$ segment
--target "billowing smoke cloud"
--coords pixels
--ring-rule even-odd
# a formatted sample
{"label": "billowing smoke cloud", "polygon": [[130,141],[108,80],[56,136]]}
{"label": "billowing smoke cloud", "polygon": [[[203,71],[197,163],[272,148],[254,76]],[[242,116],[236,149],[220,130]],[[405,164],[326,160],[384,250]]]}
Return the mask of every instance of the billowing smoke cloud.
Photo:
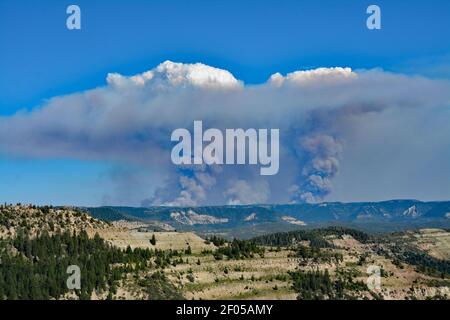
{"label": "billowing smoke cloud", "polygon": [[[306,71],[297,71],[284,76],[276,72],[266,83],[258,85],[246,85],[227,71],[200,64],[184,64],[167,61],[149,71],[129,77],[114,73],[108,75],[106,86],[87,91],[54,98],[30,112],[20,112],[12,116],[0,118],[0,152],[7,155],[46,158],[94,159],[114,162],[123,167],[138,167],[142,170],[157,171],[161,179],[149,182],[146,187],[131,174],[113,174],[114,181],[121,186],[153,189],[146,199],[142,199],[142,205],[193,206],[203,204],[239,204],[277,202],[318,202],[331,192],[333,179],[338,173],[346,145],[352,143],[352,137],[364,134],[362,125],[372,114],[394,109],[404,110],[406,116],[409,110],[446,107],[450,104],[450,85],[448,81],[406,76],[374,70],[355,72],[348,68],[322,68]],[[203,120],[204,127],[225,128],[280,128],[280,172],[274,176],[259,176],[259,167],[249,165],[221,166],[194,165],[181,167],[173,165],[170,159],[170,151],[173,145],[170,141],[171,132],[179,127],[192,130],[193,120]]]}

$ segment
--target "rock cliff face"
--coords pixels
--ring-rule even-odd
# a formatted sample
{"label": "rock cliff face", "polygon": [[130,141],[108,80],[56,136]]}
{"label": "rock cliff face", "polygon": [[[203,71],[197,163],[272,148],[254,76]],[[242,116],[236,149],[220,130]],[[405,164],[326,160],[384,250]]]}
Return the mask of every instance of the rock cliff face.
{"label": "rock cliff face", "polygon": [[[298,226],[318,226],[322,224],[333,225],[337,223],[370,231],[392,231],[401,229],[405,230],[413,228],[436,227],[450,228],[450,202],[424,202],[413,200],[393,200],[381,202],[341,203],[337,202],[314,204],[260,205],[183,207],[151,207],[147,208],[113,207],[87,208],[86,210],[96,217],[110,221],[123,220],[133,220],[164,223],[178,230],[201,231],[207,229],[260,228],[262,232],[279,231]],[[376,226],[377,230],[371,230]]]}

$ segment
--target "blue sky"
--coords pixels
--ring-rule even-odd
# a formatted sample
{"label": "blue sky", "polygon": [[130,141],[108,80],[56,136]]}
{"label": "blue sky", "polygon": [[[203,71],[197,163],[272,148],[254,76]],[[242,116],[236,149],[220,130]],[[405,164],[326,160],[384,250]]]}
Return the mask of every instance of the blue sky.
{"label": "blue sky", "polygon": [[[450,1],[350,1],[252,1],[169,1],[102,1],[98,0],[76,1],[12,1],[0,0],[0,116],[9,116],[20,110],[36,108],[50,98],[105,85],[106,73],[113,72],[130,75],[145,71],[168,59],[181,62],[200,62],[228,70],[237,78],[247,83],[262,83],[274,72],[288,73],[295,70],[322,67],[347,66],[356,69],[381,68],[385,70],[410,74],[420,74],[435,78],[450,78]],[[46,159],[36,160],[13,157],[7,154],[0,154],[0,201],[87,205],[100,203],[111,186],[102,178],[114,163],[65,159]],[[82,9],[82,31],[70,31],[65,28],[66,7],[74,2]],[[382,30],[370,31],[365,26],[367,6],[373,3],[379,5],[382,11]]]}

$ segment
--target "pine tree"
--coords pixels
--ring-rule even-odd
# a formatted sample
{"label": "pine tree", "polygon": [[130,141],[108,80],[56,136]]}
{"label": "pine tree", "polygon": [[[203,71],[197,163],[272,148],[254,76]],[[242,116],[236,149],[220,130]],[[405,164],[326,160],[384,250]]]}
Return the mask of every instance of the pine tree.
{"label": "pine tree", "polygon": [[154,234],[153,234],[151,239],[150,242],[153,246],[156,245],[156,239]]}

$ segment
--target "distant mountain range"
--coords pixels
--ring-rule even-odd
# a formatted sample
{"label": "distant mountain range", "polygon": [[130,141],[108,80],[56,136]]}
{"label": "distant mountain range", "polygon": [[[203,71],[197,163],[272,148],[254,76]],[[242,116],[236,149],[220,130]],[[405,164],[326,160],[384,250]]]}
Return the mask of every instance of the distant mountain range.
{"label": "distant mountain range", "polygon": [[316,204],[251,205],[229,206],[177,207],[150,207],[146,208],[128,207],[115,207],[111,206],[84,208],[92,215],[97,218],[109,221],[126,220],[136,220],[146,222],[152,225],[166,224],[178,230],[190,230],[203,232],[225,230],[241,230],[244,234],[246,230],[251,230],[253,234],[305,227],[316,227],[322,225],[345,225],[373,231],[388,231],[419,227],[450,227],[450,201],[434,202],[425,202],[414,200],[391,200],[380,202],[366,202],[348,203],[332,202]]}

